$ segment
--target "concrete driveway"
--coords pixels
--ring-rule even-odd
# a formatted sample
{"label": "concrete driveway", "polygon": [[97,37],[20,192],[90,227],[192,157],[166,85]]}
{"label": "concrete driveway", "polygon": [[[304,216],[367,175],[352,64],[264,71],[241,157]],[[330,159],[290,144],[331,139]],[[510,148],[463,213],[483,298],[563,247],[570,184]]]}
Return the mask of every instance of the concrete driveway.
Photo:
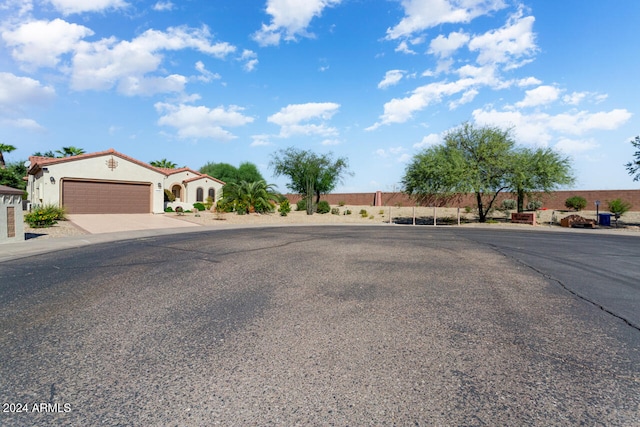
{"label": "concrete driveway", "polygon": [[196,227],[200,225],[162,215],[146,214],[77,214],[75,215],[67,215],[68,220],[77,226],[91,234],[111,233],[116,232],[140,230],[161,229]]}

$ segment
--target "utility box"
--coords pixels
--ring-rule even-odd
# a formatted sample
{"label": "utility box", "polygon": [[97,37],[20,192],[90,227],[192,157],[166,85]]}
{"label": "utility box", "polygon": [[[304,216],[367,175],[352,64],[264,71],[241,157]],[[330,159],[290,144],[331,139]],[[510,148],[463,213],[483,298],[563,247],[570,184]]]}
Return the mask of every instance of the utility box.
{"label": "utility box", "polygon": [[598,224],[601,226],[611,226],[611,216],[613,215],[606,213],[599,213],[598,216]]}
{"label": "utility box", "polygon": [[0,244],[5,243],[24,241],[24,221],[22,201],[23,190],[0,185]]}

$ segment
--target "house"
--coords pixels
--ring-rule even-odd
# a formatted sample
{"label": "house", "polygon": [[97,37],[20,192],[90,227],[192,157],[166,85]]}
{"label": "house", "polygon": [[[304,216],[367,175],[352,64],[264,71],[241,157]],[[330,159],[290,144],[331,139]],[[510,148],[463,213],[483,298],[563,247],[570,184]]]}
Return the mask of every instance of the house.
{"label": "house", "polygon": [[60,158],[37,157],[32,155],[29,159],[27,192],[32,205],[41,205],[52,204],[64,207],[68,214],[106,213],[163,213],[165,208],[165,189],[170,191],[177,197],[172,207],[181,206],[186,209],[192,209],[193,203],[206,201],[207,197],[211,197],[215,202],[221,198],[224,182],[189,168],[169,169],[158,168],[118,152],[113,149],[104,151]]}
{"label": "house", "polygon": [[24,240],[24,225],[22,203],[22,196],[25,191],[1,185],[0,186],[0,243],[18,242]]}

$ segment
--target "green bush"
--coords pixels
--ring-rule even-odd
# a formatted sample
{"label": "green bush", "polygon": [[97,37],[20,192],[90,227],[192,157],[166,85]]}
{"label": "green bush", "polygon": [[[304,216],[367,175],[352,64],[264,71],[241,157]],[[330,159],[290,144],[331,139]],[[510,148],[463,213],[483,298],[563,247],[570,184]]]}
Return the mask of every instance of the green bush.
{"label": "green bush", "polygon": [[208,198],[207,196],[206,203],[205,201],[204,205],[206,209],[206,210],[210,210],[212,208],[213,204],[213,198],[209,196]]}
{"label": "green bush", "polygon": [[586,199],[580,196],[573,196],[571,197],[566,199],[565,202],[565,206],[570,209],[575,209],[573,210],[579,211],[583,209],[587,206],[587,202]]}
{"label": "green bush", "polygon": [[290,203],[288,199],[284,199],[280,204],[278,211],[279,212],[281,216],[286,216],[291,212],[291,208]]}
{"label": "green bush", "polygon": [[174,212],[173,208],[169,206],[165,208],[164,212]]}
{"label": "green bush", "polygon": [[531,200],[533,201],[529,201],[527,205],[527,210],[534,211],[540,209],[542,206],[542,202],[538,200]]}
{"label": "green bush", "polygon": [[345,206],[345,202],[344,201],[340,201],[339,200],[338,205],[341,207]]}
{"label": "green bush", "polygon": [[362,218],[364,218],[368,217],[368,213],[367,210],[363,209],[361,209],[359,213]]}
{"label": "green bush", "polygon": [[43,206],[37,206],[32,209],[32,211],[25,215],[24,219],[31,228],[42,228],[49,227],[56,224],[58,220],[65,220],[65,214],[64,209],[54,205],[45,205]]}
{"label": "green bush", "polygon": [[296,210],[299,211],[306,211],[306,198],[303,198],[296,203]]}
{"label": "green bush", "polygon": [[197,209],[199,211],[204,211],[206,209],[204,204],[200,202],[197,202],[193,204],[194,209]]}
{"label": "green bush", "polygon": [[345,212],[344,210],[343,215],[351,215],[352,213],[353,212],[349,209],[345,209]]}
{"label": "green bush", "polygon": [[331,208],[328,202],[326,201],[321,201],[317,204],[316,208],[316,212],[320,214],[325,214],[330,212],[331,210]]}
{"label": "green bush", "polygon": [[502,202],[499,210],[506,211],[514,210],[517,209],[517,201],[512,199],[506,199],[502,201]]}
{"label": "green bush", "polygon": [[629,202],[624,201],[619,198],[613,200],[608,202],[608,208],[611,213],[615,216],[616,220],[620,218],[622,215],[630,210],[632,206]]}
{"label": "green bush", "polygon": [[337,207],[331,209],[331,214],[335,215],[339,215],[340,213],[340,209]]}

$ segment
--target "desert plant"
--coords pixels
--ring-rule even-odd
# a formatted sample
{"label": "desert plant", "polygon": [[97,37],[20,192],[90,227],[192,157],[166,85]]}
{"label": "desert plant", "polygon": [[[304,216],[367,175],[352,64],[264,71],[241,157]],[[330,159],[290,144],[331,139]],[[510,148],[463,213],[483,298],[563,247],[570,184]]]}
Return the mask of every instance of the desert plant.
{"label": "desert plant", "polygon": [[29,213],[24,216],[24,220],[33,228],[42,228],[49,227],[56,224],[58,220],[65,220],[65,212],[63,208],[51,204],[51,205],[36,206]]}
{"label": "desert plant", "polygon": [[383,209],[380,209],[379,211],[379,215],[380,215],[384,216],[384,212],[385,213]]}
{"label": "desert plant", "polygon": [[212,197],[210,196],[206,198],[206,203],[205,201],[204,205],[206,209],[206,210],[210,210],[212,207],[214,202]]}
{"label": "desert plant", "polygon": [[169,206],[165,208],[164,211],[165,212],[169,212],[167,213],[174,212],[174,209],[171,207]]}
{"label": "desert plant", "polygon": [[340,209],[337,207],[331,209],[331,214],[335,215],[339,215],[340,213]]}
{"label": "desert plant", "polygon": [[169,189],[165,189],[164,192],[164,201],[167,202],[171,202],[175,201],[176,197]]}
{"label": "desert plant", "polygon": [[359,213],[362,218],[364,218],[368,217],[368,213],[366,209],[361,209]]}
{"label": "desert plant", "polygon": [[331,210],[331,208],[328,202],[323,200],[318,203],[316,207],[316,212],[320,214],[325,214],[330,212]]}
{"label": "desert plant", "polygon": [[286,216],[291,212],[291,208],[290,203],[288,199],[283,199],[279,206],[278,211],[279,212],[281,216]]}
{"label": "desert plant", "polygon": [[538,200],[532,200],[527,203],[527,210],[534,211],[535,211],[541,208],[542,206],[542,202]]}
{"label": "desert plant", "polygon": [[628,202],[624,201],[619,198],[613,200],[608,202],[608,208],[610,212],[614,215],[616,223],[617,228],[619,218],[631,209],[632,205]]}
{"label": "desert plant", "polygon": [[204,211],[206,209],[204,204],[200,202],[197,202],[193,204],[193,208],[197,210],[198,211]]}
{"label": "desert plant", "polygon": [[466,214],[470,214],[472,211],[473,210],[471,206],[466,206],[465,205],[464,210]]}
{"label": "desert plant", "polygon": [[375,215],[371,214],[370,216],[369,214],[369,219],[374,219],[375,217]]}
{"label": "desert plant", "polygon": [[338,205],[341,207],[345,206],[345,202],[344,201],[340,201],[339,200]]}
{"label": "desert plant", "polygon": [[565,201],[565,207],[579,211],[583,209],[587,206],[587,201],[584,197],[578,196],[574,196],[567,198]]}
{"label": "desert plant", "polygon": [[352,213],[353,212],[349,209],[345,209],[343,213],[343,215],[351,215]]}
{"label": "desert plant", "polygon": [[298,211],[302,211],[306,210],[306,208],[307,202],[305,198],[301,199],[296,203],[296,210]]}
{"label": "desert plant", "polygon": [[517,201],[512,199],[506,199],[504,200],[503,200],[499,208],[499,210],[504,211],[504,212],[517,209]]}

